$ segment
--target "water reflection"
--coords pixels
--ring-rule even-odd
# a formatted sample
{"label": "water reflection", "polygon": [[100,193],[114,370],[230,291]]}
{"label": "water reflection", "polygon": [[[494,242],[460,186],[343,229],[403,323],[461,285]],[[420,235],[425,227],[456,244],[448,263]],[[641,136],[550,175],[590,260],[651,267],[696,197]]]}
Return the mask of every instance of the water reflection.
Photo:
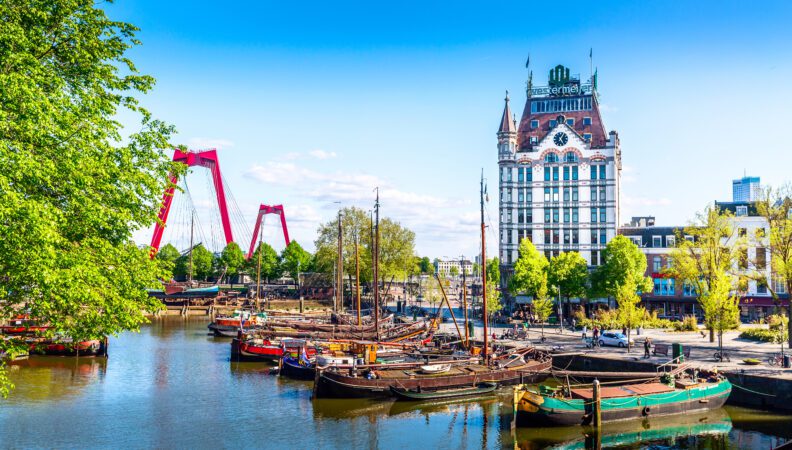
{"label": "water reflection", "polygon": [[108,358],[90,358],[34,356],[27,359],[11,362],[8,367],[10,379],[16,386],[9,401],[16,402],[57,400],[79,395],[84,388],[95,383],[101,383],[106,373],[108,362]]}

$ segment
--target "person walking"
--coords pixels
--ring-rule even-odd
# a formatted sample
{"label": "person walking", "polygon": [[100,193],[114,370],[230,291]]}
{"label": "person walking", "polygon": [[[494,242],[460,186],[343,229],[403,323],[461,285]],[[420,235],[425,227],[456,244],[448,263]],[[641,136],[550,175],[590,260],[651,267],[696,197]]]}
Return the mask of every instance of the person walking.
{"label": "person walking", "polygon": [[592,340],[593,346],[599,346],[598,338],[599,336],[599,328],[596,326],[595,326],[592,331],[592,336],[593,342]]}
{"label": "person walking", "polygon": [[587,336],[587,326],[585,325],[583,325],[582,330],[582,339],[585,340]]}
{"label": "person walking", "polygon": [[651,352],[650,354],[651,346],[651,338],[647,337],[644,342],[644,347],[645,353],[644,358],[651,358]]}

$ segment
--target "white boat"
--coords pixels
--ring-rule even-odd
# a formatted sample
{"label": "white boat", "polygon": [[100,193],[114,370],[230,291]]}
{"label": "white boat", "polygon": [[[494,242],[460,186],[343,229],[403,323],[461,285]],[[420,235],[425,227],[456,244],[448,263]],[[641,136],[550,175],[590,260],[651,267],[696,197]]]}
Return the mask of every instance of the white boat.
{"label": "white boat", "polygon": [[450,364],[435,364],[431,365],[426,365],[420,366],[421,372],[428,374],[439,374],[447,372],[450,370],[451,366]]}

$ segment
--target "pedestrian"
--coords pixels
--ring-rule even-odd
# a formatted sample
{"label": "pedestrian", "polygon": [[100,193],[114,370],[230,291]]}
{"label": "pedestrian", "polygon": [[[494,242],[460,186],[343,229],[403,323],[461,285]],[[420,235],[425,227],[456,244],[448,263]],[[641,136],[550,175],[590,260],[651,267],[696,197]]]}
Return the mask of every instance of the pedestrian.
{"label": "pedestrian", "polygon": [[651,348],[651,338],[647,337],[644,342],[645,355],[643,356],[646,358],[650,358],[651,356],[650,352]]}
{"label": "pedestrian", "polygon": [[572,320],[572,330],[574,331],[576,328],[576,320],[574,317]]}
{"label": "pedestrian", "polygon": [[593,346],[597,346],[599,345],[598,341],[599,333],[599,328],[596,326],[595,326],[592,331],[592,336],[593,342],[592,340]]}
{"label": "pedestrian", "polygon": [[583,325],[582,330],[582,339],[585,340],[587,336],[587,326],[585,325]]}
{"label": "pedestrian", "polygon": [[622,335],[626,336],[627,334],[627,329],[628,328],[624,327],[622,329]]}

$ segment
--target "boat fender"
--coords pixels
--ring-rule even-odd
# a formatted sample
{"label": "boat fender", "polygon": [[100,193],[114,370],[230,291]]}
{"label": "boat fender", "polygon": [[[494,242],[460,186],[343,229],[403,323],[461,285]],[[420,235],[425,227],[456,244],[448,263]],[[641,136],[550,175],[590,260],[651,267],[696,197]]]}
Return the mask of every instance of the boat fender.
{"label": "boat fender", "polygon": [[642,410],[642,414],[645,416],[648,416],[650,414],[651,410],[649,406],[645,406]]}

